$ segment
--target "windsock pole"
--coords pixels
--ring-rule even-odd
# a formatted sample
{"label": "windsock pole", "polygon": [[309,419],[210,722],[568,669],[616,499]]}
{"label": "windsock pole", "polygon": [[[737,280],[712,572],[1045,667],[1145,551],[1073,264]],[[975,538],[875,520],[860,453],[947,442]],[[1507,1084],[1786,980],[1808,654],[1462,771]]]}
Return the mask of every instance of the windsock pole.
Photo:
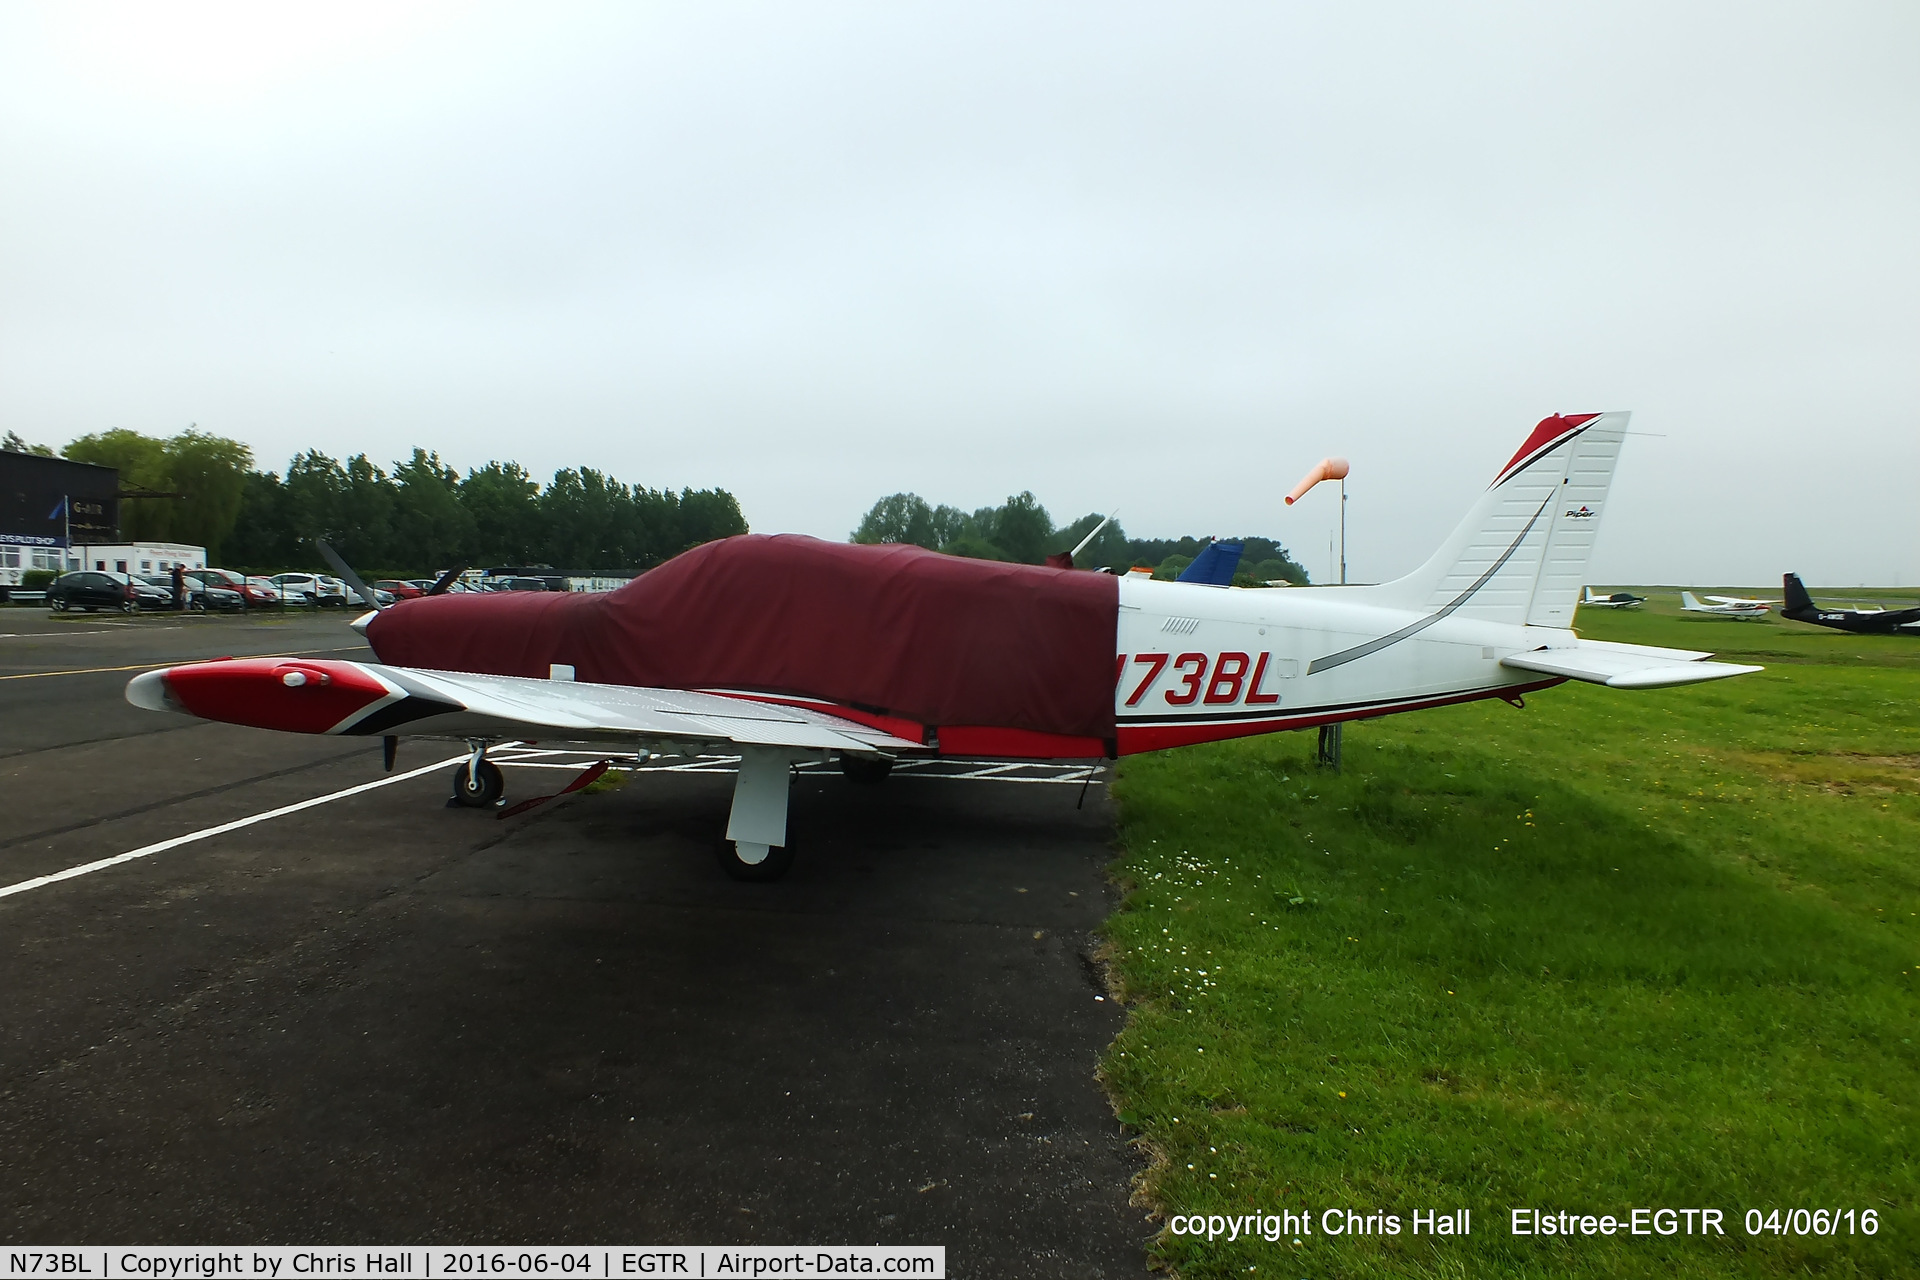
{"label": "windsock pole", "polygon": [[[1286,504],[1291,505],[1322,480],[1338,480],[1340,487],[1339,510],[1339,582],[1344,586],[1347,581],[1345,542],[1347,496],[1345,482],[1351,468],[1345,458],[1327,457],[1315,466],[1286,497]],[[1337,721],[1320,727],[1316,762],[1322,767],[1330,768],[1337,773],[1341,769],[1343,749],[1343,723]]]}

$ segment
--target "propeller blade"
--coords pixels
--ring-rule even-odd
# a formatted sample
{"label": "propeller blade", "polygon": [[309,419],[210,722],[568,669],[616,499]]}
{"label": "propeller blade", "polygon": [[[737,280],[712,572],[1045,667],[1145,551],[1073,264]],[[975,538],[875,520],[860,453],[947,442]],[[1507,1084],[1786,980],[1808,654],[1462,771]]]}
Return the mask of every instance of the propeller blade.
{"label": "propeller blade", "polygon": [[465,571],[468,566],[458,565],[445,573],[425,594],[429,596],[434,596],[446,593],[457,578]]}
{"label": "propeller blade", "polygon": [[1119,511],[1116,506],[1093,528],[1069,554],[1070,558],[1076,558],[1099,534],[1114,518]]}
{"label": "propeller blade", "polygon": [[324,539],[315,539],[316,545],[322,555],[339,576],[358,593],[366,605],[377,610],[381,608],[374,591],[365,584],[356,573]]}

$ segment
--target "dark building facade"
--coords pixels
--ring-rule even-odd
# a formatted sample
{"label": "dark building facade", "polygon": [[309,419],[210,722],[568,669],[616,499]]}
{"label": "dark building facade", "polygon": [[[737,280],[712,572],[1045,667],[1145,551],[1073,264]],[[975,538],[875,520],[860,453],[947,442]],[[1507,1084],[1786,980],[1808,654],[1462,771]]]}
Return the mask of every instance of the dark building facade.
{"label": "dark building facade", "polygon": [[23,571],[36,568],[58,570],[67,568],[67,548],[77,545],[119,542],[117,469],[0,450],[0,585],[17,584]]}

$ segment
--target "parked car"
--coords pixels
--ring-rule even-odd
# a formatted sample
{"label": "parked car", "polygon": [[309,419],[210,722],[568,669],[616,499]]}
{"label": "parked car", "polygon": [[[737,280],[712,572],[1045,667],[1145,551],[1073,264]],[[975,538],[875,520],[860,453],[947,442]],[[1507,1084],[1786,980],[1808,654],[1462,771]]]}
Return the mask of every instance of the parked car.
{"label": "parked car", "polygon": [[[186,600],[177,602],[192,611],[238,611],[245,607],[239,591],[220,585],[209,585],[190,571],[183,574],[183,592]],[[168,607],[175,607],[173,580],[170,574],[135,575],[139,580],[164,591],[168,600]]]}
{"label": "parked car", "polygon": [[[366,604],[360,592],[341,579],[326,575],[314,575],[328,593],[337,596],[340,603],[349,606],[360,607]],[[393,604],[396,597],[389,591],[374,585],[372,589],[374,595],[373,606],[378,608]]]}
{"label": "parked car", "polygon": [[53,611],[63,612],[76,607],[90,613],[110,607],[130,614],[142,609],[165,609],[172,606],[171,590],[163,591],[122,572],[84,570],[67,573],[56,579],[47,589],[48,604]]}
{"label": "parked car", "polygon": [[246,580],[249,586],[257,589],[266,595],[272,603],[287,607],[308,607],[316,603],[312,593],[301,588],[278,583],[274,579],[262,576],[253,576]]}
{"label": "parked car", "polygon": [[544,591],[556,589],[548,579],[534,577],[514,576],[487,577],[483,582],[484,589],[494,591]]}
{"label": "parked car", "polygon": [[312,601],[322,607],[345,607],[351,602],[352,594],[343,582],[325,575],[302,573],[284,573],[272,576],[271,581],[276,585],[296,588],[306,593]]}
{"label": "parked car", "polygon": [[246,607],[264,607],[280,604],[280,598],[276,589],[262,579],[251,579],[231,570],[215,568],[186,570],[188,578],[194,578],[210,586],[224,587],[242,595]]}
{"label": "parked car", "polygon": [[377,580],[371,584],[376,591],[384,590],[397,599],[411,599],[424,595],[426,589],[412,581],[402,580]]}

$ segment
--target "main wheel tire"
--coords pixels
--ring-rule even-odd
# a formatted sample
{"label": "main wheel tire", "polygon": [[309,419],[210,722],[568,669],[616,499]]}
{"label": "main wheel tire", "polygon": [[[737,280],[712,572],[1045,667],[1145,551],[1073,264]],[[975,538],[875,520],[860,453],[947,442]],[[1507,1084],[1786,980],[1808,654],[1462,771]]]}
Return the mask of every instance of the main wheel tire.
{"label": "main wheel tire", "polygon": [[768,882],[781,878],[791,869],[794,859],[793,846],[770,846],[764,859],[754,864],[742,859],[735,841],[723,837],[716,847],[716,856],[723,870],[733,879],[746,882]]}
{"label": "main wheel tire", "polygon": [[469,776],[469,765],[463,763],[457,768],[453,778],[453,799],[464,807],[483,808],[490,807],[500,800],[504,792],[504,776],[500,768],[491,761],[483,760],[479,767],[477,781]]}
{"label": "main wheel tire", "polygon": [[842,774],[851,782],[862,785],[877,785],[883,783],[890,774],[894,761],[885,757],[865,757],[850,755],[841,755]]}
{"label": "main wheel tire", "polygon": [[57,596],[49,600],[49,606],[52,611],[57,612],[66,612],[69,608],[69,601],[63,596]]}

